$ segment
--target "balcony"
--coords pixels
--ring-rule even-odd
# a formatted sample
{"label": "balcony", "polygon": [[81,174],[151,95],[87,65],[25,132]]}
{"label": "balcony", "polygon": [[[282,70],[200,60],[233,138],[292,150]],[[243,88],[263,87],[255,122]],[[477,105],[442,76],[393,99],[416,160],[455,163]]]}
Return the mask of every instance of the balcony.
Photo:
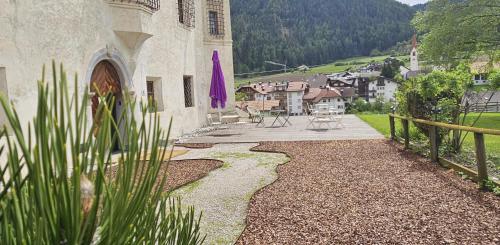
{"label": "balcony", "polygon": [[139,52],[144,42],[148,39],[153,36],[152,27],[152,15],[160,9],[160,0],[106,0],[110,7],[110,12],[112,20],[112,28],[116,35],[124,44],[128,48],[130,53],[133,56]]}
{"label": "balcony", "polygon": [[160,8],[160,0],[109,0],[107,1],[113,4],[117,4],[136,5],[148,9],[152,12],[155,12],[159,10]]}

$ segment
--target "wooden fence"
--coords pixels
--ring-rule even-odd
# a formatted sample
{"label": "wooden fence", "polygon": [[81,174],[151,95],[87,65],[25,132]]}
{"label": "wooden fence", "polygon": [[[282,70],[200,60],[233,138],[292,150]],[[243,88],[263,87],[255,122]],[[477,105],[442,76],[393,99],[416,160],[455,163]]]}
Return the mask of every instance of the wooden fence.
{"label": "wooden fence", "polygon": [[483,112],[481,111],[488,112],[500,112],[500,102],[490,102],[488,103],[481,103],[475,104],[471,106],[467,109],[471,112]]}
{"label": "wooden fence", "polygon": [[[488,180],[488,176],[486,150],[484,139],[484,135],[491,135],[500,136],[500,130],[481,128],[470,127],[444,123],[412,118],[393,114],[389,114],[391,140],[397,140],[395,126],[395,118],[401,119],[403,127],[403,136],[405,149],[410,149],[409,122],[413,122],[426,125],[430,127],[429,133],[430,147],[430,156],[431,160],[440,164],[446,167],[452,168],[456,170],[461,171],[467,174],[477,181],[482,188],[484,188],[484,183]],[[443,158],[439,157],[439,138],[438,129],[441,128],[452,130],[459,130],[474,133],[476,162],[477,166],[477,171],[472,170]],[[500,185],[498,182],[493,182],[497,185]]]}

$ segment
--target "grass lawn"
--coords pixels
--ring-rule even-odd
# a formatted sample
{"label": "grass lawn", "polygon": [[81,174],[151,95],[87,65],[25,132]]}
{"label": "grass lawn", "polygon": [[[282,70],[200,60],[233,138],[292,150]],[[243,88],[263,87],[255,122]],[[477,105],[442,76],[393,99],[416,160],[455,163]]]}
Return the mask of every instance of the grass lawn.
{"label": "grass lawn", "polygon": [[[358,114],[357,116],[361,119],[369,124],[374,128],[381,133],[386,137],[390,136],[389,118],[387,114]],[[476,127],[487,128],[500,129],[500,113],[484,113],[481,118],[476,125]],[[485,135],[485,142],[488,153],[492,153],[496,155],[500,155],[500,136]],[[466,138],[464,142],[464,147],[474,149],[474,138],[472,133],[469,133]],[[466,125],[470,125],[473,121],[478,115],[477,113],[471,113],[466,119]],[[396,119],[396,132],[402,127],[400,122],[397,122],[401,120]]]}

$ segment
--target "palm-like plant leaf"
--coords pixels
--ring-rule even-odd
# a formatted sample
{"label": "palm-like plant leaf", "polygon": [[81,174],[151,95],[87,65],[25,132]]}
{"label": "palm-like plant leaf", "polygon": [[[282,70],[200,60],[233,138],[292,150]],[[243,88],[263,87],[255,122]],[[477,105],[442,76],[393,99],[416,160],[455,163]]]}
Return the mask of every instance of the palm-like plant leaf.
{"label": "palm-like plant leaf", "polygon": [[[138,105],[124,92],[124,109],[121,118],[114,120],[112,112],[114,101],[112,96],[101,94],[101,102],[95,115],[101,120],[89,124],[87,115],[89,94],[78,97],[78,82],[75,77],[74,90],[72,94],[68,92],[66,74],[61,66],[58,72],[53,63],[51,87],[45,80],[45,68],[41,79],[38,83],[38,99],[36,115],[30,126],[22,125],[15,109],[3,96],[0,101],[9,122],[0,133],[0,157],[7,160],[0,165],[0,239],[3,244],[199,244],[203,242],[199,229],[199,218],[195,218],[194,209],[190,206],[184,213],[179,200],[170,200],[168,193],[163,192],[167,176],[160,176],[160,170],[167,163],[165,146],[161,147],[161,142],[167,142],[170,130],[162,131],[157,113],[147,113],[147,106]],[[143,118],[136,120],[133,113],[139,107]],[[142,157],[146,151],[150,151],[150,158],[147,162]],[[117,142],[121,151],[114,152],[113,142]],[[112,169],[117,173],[111,178]]]}

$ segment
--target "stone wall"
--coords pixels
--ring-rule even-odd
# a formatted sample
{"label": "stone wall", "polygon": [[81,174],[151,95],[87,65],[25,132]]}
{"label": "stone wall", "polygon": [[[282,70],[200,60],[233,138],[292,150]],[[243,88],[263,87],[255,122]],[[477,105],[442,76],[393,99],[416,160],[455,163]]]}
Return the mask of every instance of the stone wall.
{"label": "stone wall", "polygon": [[[43,64],[50,68],[51,61],[62,62],[71,81],[76,71],[80,81],[78,89],[82,95],[89,82],[93,67],[101,60],[110,60],[119,71],[123,88],[126,88],[139,99],[147,99],[146,79],[153,79],[159,83],[157,94],[161,94],[163,110],[160,114],[163,126],[167,128],[170,117],[174,118],[172,135],[176,136],[190,131],[206,123],[206,115],[209,111],[209,100],[208,96],[212,69],[212,53],[214,49],[219,50],[222,67],[225,73],[227,89],[229,99],[228,108],[234,107],[234,83],[229,0],[224,0],[225,34],[224,39],[211,39],[208,30],[208,13],[206,9],[206,1],[195,1],[195,28],[186,28],[178,21],[177,0],[162,1],[161,9],[154,13],[146,8],[132,5],[117,6],[108,4],[107,0],[95,1],[58,0],[30,1],[0,1],[0,68],[5,67],[8,95],[15,105],[23,122],[31,120],[35,112],[36,96],[36,83],[40,78]],[[183,75],[193,76],[194,108],[184,108]],[[46,78],[53,77],[48,68]]]}

